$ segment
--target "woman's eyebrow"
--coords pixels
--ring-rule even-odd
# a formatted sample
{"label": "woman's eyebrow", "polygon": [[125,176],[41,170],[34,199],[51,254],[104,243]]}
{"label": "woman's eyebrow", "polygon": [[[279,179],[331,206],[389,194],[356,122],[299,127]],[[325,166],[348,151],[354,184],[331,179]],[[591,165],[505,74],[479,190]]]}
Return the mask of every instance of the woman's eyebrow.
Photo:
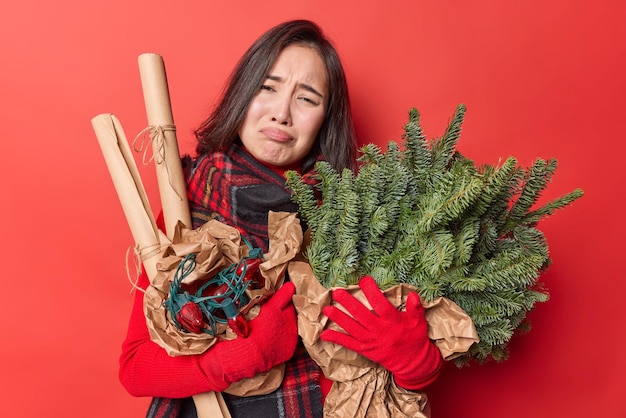
{"label": "woman's eyebrow", "polygon": [[[308,84],[304,83],[298,83],[298,86],[320,97],[321,98],[323,98],[323,96],[321,92],[320,92],[312,86]],[[282,82],[283,78],[279,76],[269,74],[266,78],[270,80],[278,82]]]}

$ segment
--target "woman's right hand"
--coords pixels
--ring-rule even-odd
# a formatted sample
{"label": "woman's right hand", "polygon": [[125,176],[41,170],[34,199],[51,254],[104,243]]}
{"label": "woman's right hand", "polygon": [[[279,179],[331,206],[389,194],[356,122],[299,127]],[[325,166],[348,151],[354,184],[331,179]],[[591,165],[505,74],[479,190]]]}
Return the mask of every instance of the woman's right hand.
{"label": "woman's right hand", "polygon": [[249,322],[249,335],[245,338],[239,337],[233,340],[220,341],[204,353],[199,360],[206,373],[213,376],[222,376],[225,383],[230,384],[245,378],[251,378],[257,374],[265,372],[276,366],[289,360],[294,354],[298,338],[296,313],[291,299],[296,290],[292,282],[286,282],[261,308],[259,315]]}

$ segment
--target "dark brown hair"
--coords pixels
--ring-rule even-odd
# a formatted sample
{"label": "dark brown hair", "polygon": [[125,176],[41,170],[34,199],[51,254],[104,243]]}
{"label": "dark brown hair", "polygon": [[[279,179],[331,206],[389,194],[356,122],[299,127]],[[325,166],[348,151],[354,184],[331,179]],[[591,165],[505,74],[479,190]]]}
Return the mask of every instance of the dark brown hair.
{"label": "dark brown hair", "polygon": [[224,149],[238,139],[238,131],[245,117],[250,103],[261,87],[281,51],[289,45],[298,44],[313,48],[320,54],[328,73],[329,101],[324,120],[312,149],[303,161],[303,171],[310,170],[320,155],[340,172],[344,168],[355,169],[356,145],[346,79],[342,64],[334,47],[315,23],[305,20],[293,20],[275,26],[259,37],[241,58],[231,74],[220,99],[214,110],[195,132],[198,143],[196,150],[199,154]]}

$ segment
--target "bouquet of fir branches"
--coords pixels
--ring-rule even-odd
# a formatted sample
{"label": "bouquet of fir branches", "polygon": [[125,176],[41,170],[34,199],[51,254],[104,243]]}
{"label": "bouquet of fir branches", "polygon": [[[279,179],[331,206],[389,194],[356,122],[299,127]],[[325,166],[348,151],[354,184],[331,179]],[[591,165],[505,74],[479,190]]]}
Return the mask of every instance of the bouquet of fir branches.
{"label": "bouquet of fir branches", "polygon": [[[304,252],[315,280],[325,289],[354,286],[363,275],[371,275],[383,291],[401,285],[417,291],[425,305],[442,298],[453,302],[471,318],[479,338],[466,351],[443,357],[454,358],[459,366],[471,360],[482,362],[490,358],[500,361],[508,357],[507,345],[512,336],[525,327],[527,314],[537,303],[548,300],[548,292],[540,281],[541,274],[550,263],[548,244],[544,235],[537,227],[540,220],[583,196],[580,188],[535,208],[557,167],[556,159],[537,159],[531,167],[521,167],[512,156],[499,165],[477,165],[456,150],[465,113],[465,106],[459,105],[443,136],[429,141],[423,134],[417,109],[411,109],[405,128],[403,147],[392,141],[385,150],[371,144],[362,147],[358,174],[347,169],[338,174],[328,163],[319,162],[316,167],[318,175],[317,194],[294,172],[287,172],[287,183],[311,234]],[[310,352],[323,342],[318,339],[320,329],[327,325],[320,315],[321,324],[313,324],[308,347]],[[299,313],[309,310],[303,303]]]}

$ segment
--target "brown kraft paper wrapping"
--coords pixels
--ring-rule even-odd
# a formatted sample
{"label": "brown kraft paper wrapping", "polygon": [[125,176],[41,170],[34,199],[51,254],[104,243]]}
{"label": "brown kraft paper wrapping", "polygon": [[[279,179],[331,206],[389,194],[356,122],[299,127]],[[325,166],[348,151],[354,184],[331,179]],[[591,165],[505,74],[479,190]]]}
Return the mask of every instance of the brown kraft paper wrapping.
{"label": "brown kraft paper wrapping", "polygon": [[[196,267],[192,274],[184,278],[183,283],[190,284],[197,280],[213,277],[223,269],[238,261],[248,253],[248,248],[237,229],[211,219],[202,226],[194,230],[186,229],[182,223],[178,224],[172,242],[163,252],[163,256],[157,264],[158,272],[147,291],[144,300],[144,308],[151,339],[167,351],[170,356],[190,355],[203,353],[220,340],[208,334],[189,333],[178,330],[169,319],[168,314],[162,303],[167,299],[176,268],[185,256],[192,253],[196,254]],[[268,226],[270,240],[269,252],[264,255],[264,261],[260,266],[260,271],[265,280],[265,289],[246,290],[252,301],[241,310],[247,320],[251,320],[258,315],[263,306],[258,304],[273,294],[282,285],[288,262],[299,253],[302,240],[302,233],[299,221],[295,214],[270,212]],[[281,385],[284,374],[284,365],[279,365],[266,373],[231,384],[224,392],[239,396],[249,396],[270,393]],[[232,339],[237,337],[226,325],[218,324],[218,337],[224,339]]]}
{"label": "brown kraft paper wrapping", "polygon": [[[314,276],[309,264],[304,261],[291,261],[288,268],[290,279],[296,286],[296,293],[293,299],[298,315],[298,325],[299,333],[308,352],[321,368],[326,376],[334,381],[333,385],[325,401],[324,410],[325,417],[342,418],[430,417],[430,410],[425,393],[408,391],[397,386],[389,372],[377,364],[354,352],[336,344],[323,341],[318,337],[325,327],[341,329],[323,314],[322,309],[332,303],[331,290],[324,288]],[[447,361],[464,354],[478,338],[475,328],[471,319],[458,305],[446,298],[439,298],[424,304],[426,320],[429,326],[429,336],[435,343]],[[410,292],[415,290],[411,285],[399,284],[384,291],[385,296],[395,306],[401,306]],[[358,286],[351,286],[346,289],[367,306],[370,305]]]}

